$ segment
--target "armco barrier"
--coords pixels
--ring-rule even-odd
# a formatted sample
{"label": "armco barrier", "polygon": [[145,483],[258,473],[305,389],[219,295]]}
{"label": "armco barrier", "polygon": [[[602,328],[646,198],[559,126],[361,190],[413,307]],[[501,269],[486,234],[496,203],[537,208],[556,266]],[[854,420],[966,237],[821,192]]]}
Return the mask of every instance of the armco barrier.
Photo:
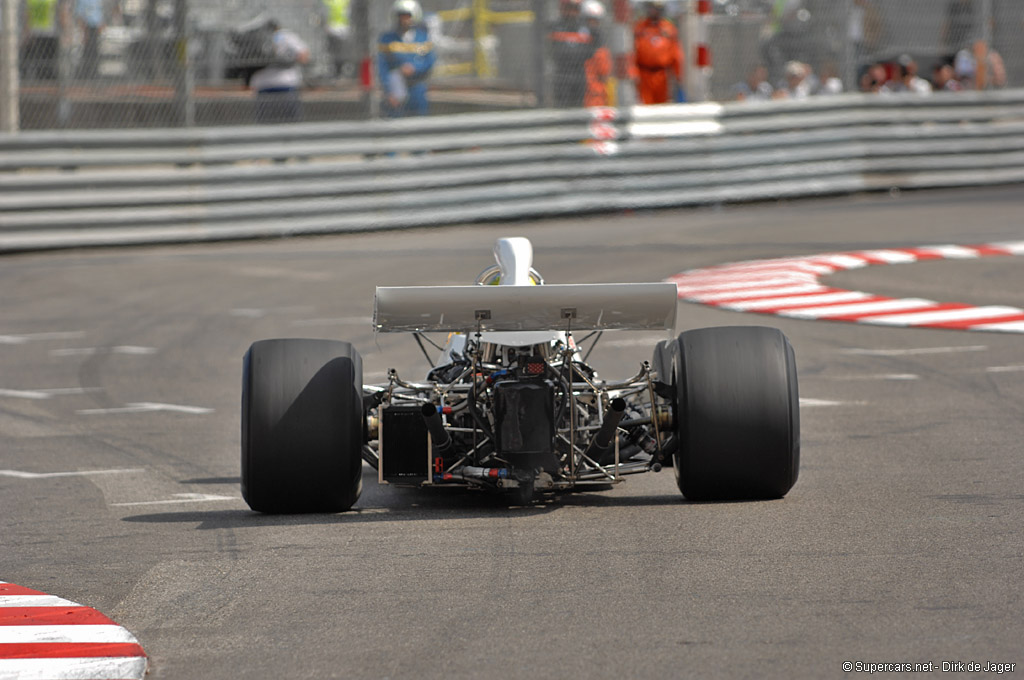
{"label": "armco barrier", "polygon": [[0,136],[0,252],[64,247],[234,239],[436,225],[878,190],[1024,182],[1024,89],[989,93],[954,93],[920,97],[849,95],[800,101],[462,115],[393,121],[211,129],[47,132]]}

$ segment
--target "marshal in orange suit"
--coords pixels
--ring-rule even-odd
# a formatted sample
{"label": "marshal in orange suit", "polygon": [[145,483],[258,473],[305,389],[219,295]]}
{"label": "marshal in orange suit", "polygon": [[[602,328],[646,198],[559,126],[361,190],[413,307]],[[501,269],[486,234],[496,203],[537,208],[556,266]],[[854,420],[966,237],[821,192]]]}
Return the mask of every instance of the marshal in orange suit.
{"label": "marshal in orange suit", "polygon": [[682,72],[684,59],[676,27],[667,19],[663,18],[664,2],[650,1],[644,3],[646,7],[646,16],[634,25],[634,63],[636,71],[638,95],[640,102],[644,104],[653,104],[666,103],[673,100],[670,75],[674,75],[677,82],[683,83]]}

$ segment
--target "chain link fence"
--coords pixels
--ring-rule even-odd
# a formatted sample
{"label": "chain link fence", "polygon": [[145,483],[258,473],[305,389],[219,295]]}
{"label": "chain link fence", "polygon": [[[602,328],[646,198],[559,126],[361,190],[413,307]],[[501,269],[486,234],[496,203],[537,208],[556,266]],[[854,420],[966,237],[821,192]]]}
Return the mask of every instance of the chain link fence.
{"label": "chain link fence", "polygon": [[[0,76],[4,99],[3,129],[115,128],[250,124],[255,122],[359,120],[395,114],[382,87],[379,38],[394,28],[393,0],[2,0]],[[688,68],[678,100],[797,97],[860,90],[884,93],[905,90],[1024,87],[1024,0],[676,0],[665,4],[665,15],[677,26]],[[552,32],[562,30],[566,0],[422,0],[422,21],[432,52],[432,67],[423,77],[429,114],[530,108],[554,104],[558,53],[552,49]],[[580,34],[599,36],[608,56],[605,72],[596,77],[583,62],[594,56],[594,42],[579,52],[572,70],[581,78],[603,77],[605,103],[620,106],[636,103],[633,23],[644,15],[645,5],[628,0],[595,0],[603,11],[590,27],[580,21]],[[264,82],[257,72],[269,66],[302,74],[295,100],[280,98],[269,118],[252,84]],[[284,64],[274,63],[272,21],[298,39],[306,55]],[[694,50],[697,40],[709,44],[712,66],[698,69]]]}

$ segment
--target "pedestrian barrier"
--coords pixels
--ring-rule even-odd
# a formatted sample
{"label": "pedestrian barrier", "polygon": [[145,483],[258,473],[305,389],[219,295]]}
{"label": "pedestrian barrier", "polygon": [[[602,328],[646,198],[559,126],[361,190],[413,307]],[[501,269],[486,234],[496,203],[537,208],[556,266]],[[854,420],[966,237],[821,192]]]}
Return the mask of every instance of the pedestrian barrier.
{"label": "pedestrian barrier", "polygon": [[884,190],[1024,183],[1024,89],[979,93],[939,93],[930,97],[845,95],[796,101],[470,114],[400,120],[198,129],[30,132],[0,137],[0,252],[83,246],[205,241],[428,226]]}

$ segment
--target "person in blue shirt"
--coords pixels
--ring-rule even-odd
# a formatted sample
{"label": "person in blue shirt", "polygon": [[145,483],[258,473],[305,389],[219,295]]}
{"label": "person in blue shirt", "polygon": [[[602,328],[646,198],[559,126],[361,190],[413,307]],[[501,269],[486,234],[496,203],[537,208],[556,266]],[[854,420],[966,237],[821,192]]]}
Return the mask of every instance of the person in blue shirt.
{"label": "person in blue shirt", "polygon": [[384,95],[383,110],[386,117],[399,117],[409,115],[426,115],[428,111],[427,90],[427,80],[436,60],[436,54],[427,29],[422,22],[422,10],[417,0],[396,0],[392,9],[395,20],[394,30],[383,33],[378,40],[378,72]]}
{"label": "person in blue shirt", "polygon": [[89,79],[98,76],[99,56],[99,41],[106,24],[103,0],[75,0],[73,15],[78,22],[84,37],[81,58],[77,74],[78,79]]}

